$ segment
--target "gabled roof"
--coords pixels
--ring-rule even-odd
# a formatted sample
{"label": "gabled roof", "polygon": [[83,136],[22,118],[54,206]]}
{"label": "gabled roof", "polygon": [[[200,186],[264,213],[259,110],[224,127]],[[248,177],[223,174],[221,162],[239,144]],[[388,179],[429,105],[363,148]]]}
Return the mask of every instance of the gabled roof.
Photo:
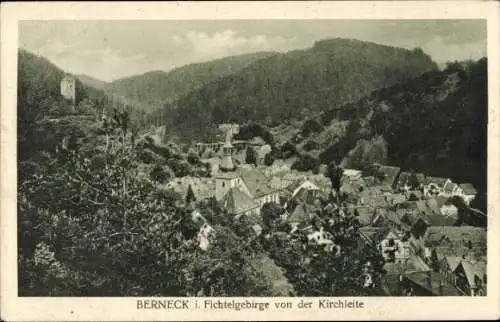
{"label": "gabled roof", "polygon": [[462,189],[466,195],[473,195],[477,194],[477,191],[472,184],[468,183],[463,183],[459,185]]}
{"label": "gabled roof", "polygon": [[302,204],[298,204],[289,216],[288,215],[287,221],[290,222],[303,222],[309,220],[309,209],[307,209],[307,207],[303,202]]}
{"label": "gabled roof", "polygon": [[467,278],[467,280],[470,286],[476,286],[475,280],[475,276],[479,277],[482,281],[484,275],[486,274],[486,262],[480,261],[472,263],[472,262],[466,260],[462,260],[459,264],[456,269],[461,265],[463,269]]}
{"label": "gabled roof", "polygon": [[390,185],[393,185],[396,181],[400,172],[400,167],[381,165],[379,169],[385,176],[385,177],[382,181],[382,183]]}
{"label": "gabled roof", "polygon": [[233,186],[226,194],[221,200],[222,204],[227,210],[229,213],[238,214],[253,209],[260,207],[256,202],[243,192],[237,188]]}
{"label": "gabled roof", "polygon": [[444,187],[443,189],[446,193],[450,194],[457,188],[457,184],[452,182],[447,182]]}
{"label": "gabled roof", "polygon": [[448,266],[452,272],[453,272],[460,263],[462,260],[463,259],[457,256],[445,256],[444,260],[445,260]]}
{"label": "gabled roof", "polygon": [[250,169],[242,168],[244,167],[240,167],[236,169],[237,173],[244,182],[246,186],[254,198],[260,197],[271,193],[275,191],[270,185],[270,179],[265,176],[262,172],[254,168]]}

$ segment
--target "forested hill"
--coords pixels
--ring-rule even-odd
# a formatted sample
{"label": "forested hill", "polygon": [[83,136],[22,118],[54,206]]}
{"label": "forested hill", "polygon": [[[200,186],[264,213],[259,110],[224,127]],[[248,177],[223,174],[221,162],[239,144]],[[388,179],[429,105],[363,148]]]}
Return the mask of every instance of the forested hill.
{"label": "forested hill", "polygon": [[18,53],[18,83],[17,102],[18,124],[18,160],[25,160],[38,151],[46,149],[55,149],[56,142],[60,142],[62,136],[68,135],[71,131],[80,130],[84,132],[90,130],[88,126],[95,123],[98,109],[104,109],[111,110],[115,105],[111,99],[101,90],[86,85],[77,79],[76,86],[76,111],[72,111],[70,102],[66,101],[60,93],[60,82],[66,73],[45,58],[33,54],[21,48]]}
{"label": "forested hill", "polygon": [[331,161],[342,162],[345,167],[362,168],[376,162],[400,166],[404,169],[422,172],[432,176],[448,177],[459,183],[472,182],[480,192],[477,207],[484,208],[483,198],[486,191],[487,133],[487,60],[484,58],[476,62],[458,63],[449,64],[443,71],[434,70],[410,81],[377,91],[371,95],[337,110],[330,110],[297,126],[299,130],[292,141],[304,153],[319,155],[318,163]]}
{"label": "forested hill", "polygon": [[331,39],[317,42],[313,47],[305,50],[298,50],[261,59],[236,73],[207,84],[199,89],[189,93],[175,102],[168,116],[171,128],[185,138],[198,138],[205,137],[213,124],[230,121],[242,123],[250,120],[264,122],[270,126],[291,118],[301,119],[305,116],[359,99],[375,90],[414,78],[430,70],[438,68],[429,56],[419,49],[409,50],[349,39]]}
{"label": "forested hill", "polygon": [[161,71],[154,71],[139,75],[116,80],[108,84],[105,88],[108,93],[123,97],[127,100],[149,106],[151,111],[163,106],[167,103],[173,102],[184,94],[197,89],[205,84],[236,72],[253,62],[259,59],[271,56],[276,54],[269,52],[259,52],[248,54],[232,56],[207,62],[192,64],[180,67],[167,72]]}
{"label": "forested hill", "polygon": [[108,83],[102,80],[83,74],[78,74],[80,75],[75,75],[82,83],[88,86],[98,89],[104,89],[108,84]]}

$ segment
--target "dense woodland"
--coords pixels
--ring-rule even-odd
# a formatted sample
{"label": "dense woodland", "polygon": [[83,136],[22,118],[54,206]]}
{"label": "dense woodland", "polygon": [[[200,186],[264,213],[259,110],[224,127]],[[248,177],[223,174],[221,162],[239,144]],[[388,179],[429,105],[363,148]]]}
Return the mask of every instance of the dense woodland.
{"label": "dense woodland", "polygon": [[[274,204],[265,205],[260,223],[269,239],[256,238],[249,221],[229,220],[229,215],[212,200],[191,200],[158,188],[170,180],[188,175],[206,176],[207,168],[187,145],[159,143],[145,136],[150,129],[135,108],[134,99],[145,105],[170,102],[159,110],[168,130],[187,141],[208,134],[212,123],[234,121],[243,123],[237,139],[250,139],[258,135],[274,148],[264,162],[298,156],[294,169],[318,171],[319,165],[334,162],[343,166],[363,169],[375,162],[390,164],[436,176],[449,177],[459,182],[472,182],[480,191],[477,207],[483,210],[486,193],[486,125],[487,105],[486,58],[476,62],[450,64],[445,70],[439,71],[429,57],[418,49],[410,51],[351,40],[335,40],[319,42],[311,49],[283,54],[266,54],[238,58],[226,71],[224,62],[184,69],[186,79],[193,79],[194,71],[201,69],[204,76],[188,84],[177,76],[138,76],[138,81],[125,80],[114,95],[93,80],[79,81],[76,110],[59,95],[59,82],[65,73],[47,60],[24,51],[19,52],[18,73],[18,207],[19,295],[91,296],[146,295],[280,296],[297,295],[379,295],[376,290],[360,288],[357,279],[363,263],[369,258],[379,272],[379,258],[368,248],[356,249],[357,222],[349,216],[331,229],[338,243],[344,246],[343,254],[327,253],[319,249],[306,251],[300,236],[287,236],[278,219],[283,209]],[[196,241],[197,223],[191,220],[192,209],[199,209],[217,232],[217,240],[207,252],[201,251]],[[169,77],[180,80],[172,95],[162,91]],[[324,201],[319,207],[318,217],[329,215]],[[115,99],[130,92],[133,98]],[[333,174],[332,183],[339,178]]]}
{"label": "dense woodland", "polygon": [[122,97],[133,102],[139,102],[144,106],[148,106],[149,112],[162,108],[165,104],[174,102],[182,96],[201,87],[206,84],[219,79],[225,76],[236,73],[258,59],[265,58],[276,54],[269,52],[254,53],[227,57],[207,62],[192,64],[174,69],[168,72],[160,71],[153,71],[140,75],[119,79],[101,86],[108,93]]}
{"label": "dense woodland", "polygon": [[313,48],[281,54],[258,60],[240,71],[210,83],[180,98],[172,105],[167,106],[166,121],[172,131],[180,133],[182,138],[201,138],[207,135],[214,124],[229,122],[243,123],[250,120],[257,121],[269,126],[277,125],[285,120],[303,118],[317,112],[357,100],[375,90],[418,76],[427,71],[437,68],[430,58],[418,49],[412,51],[342,38],[317,42]]}

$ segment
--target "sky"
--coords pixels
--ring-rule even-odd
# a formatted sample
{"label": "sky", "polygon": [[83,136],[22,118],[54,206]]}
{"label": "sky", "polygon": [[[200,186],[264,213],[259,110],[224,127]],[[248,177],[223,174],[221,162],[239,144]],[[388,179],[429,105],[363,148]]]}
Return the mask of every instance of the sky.
{"label": "sky", "polygon": [[358,39],[382,44],[411,49],[420,47],[438,63],[457,60],[476,59],[486,56],[486,20],[415,20],[393,21],[315,20],[238,20],[174,21],[170,20],[158,21],[74,21],[22,21],[19,25],[19,47],[47,58],[65,71],[75,74],[85,74],[106,81],[110,81],[155,70],[167,71],[187,64],[207,61],[232,55],[263,51],[276,51],[283,52],[311,47],[315,41],[337,37]]}

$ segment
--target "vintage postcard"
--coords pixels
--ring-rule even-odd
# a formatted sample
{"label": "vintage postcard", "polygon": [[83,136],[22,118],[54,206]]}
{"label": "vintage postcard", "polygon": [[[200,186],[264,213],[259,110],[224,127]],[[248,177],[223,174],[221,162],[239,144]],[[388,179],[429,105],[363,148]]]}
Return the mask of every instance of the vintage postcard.
{"label": "vintage postcard", "polygon": [[498,2],[340,2],[329,2],[12,3],[2,4],[1,103],[1,319],[7,321],[294,320],[493,319],[500,318],[499,277],[499,20]]}

